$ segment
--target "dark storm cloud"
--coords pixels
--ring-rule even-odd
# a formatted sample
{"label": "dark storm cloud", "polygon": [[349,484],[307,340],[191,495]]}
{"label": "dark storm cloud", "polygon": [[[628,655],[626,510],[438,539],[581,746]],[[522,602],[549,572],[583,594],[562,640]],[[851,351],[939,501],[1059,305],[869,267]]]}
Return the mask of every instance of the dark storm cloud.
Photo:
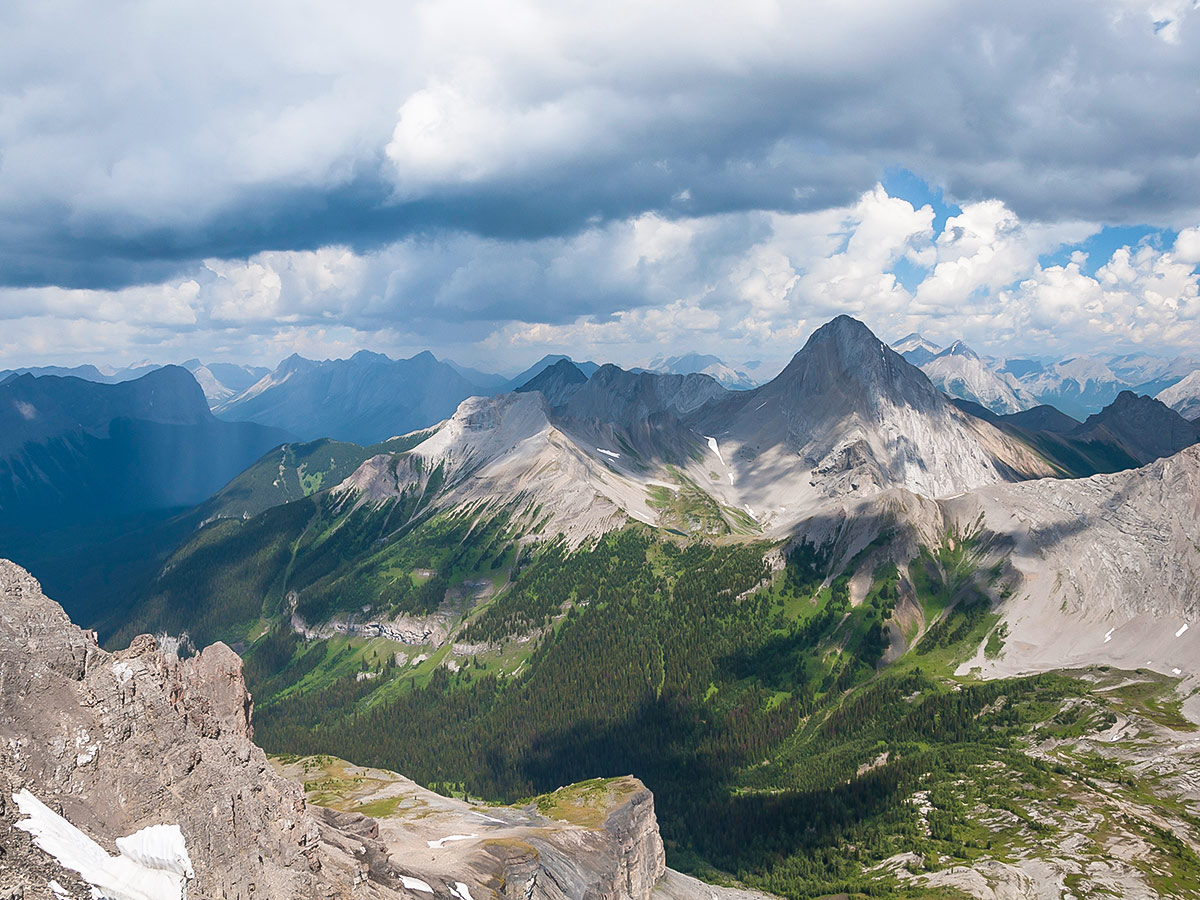
{"label": "dark storm cloud", "polygon": [[343,243],[364,252],[410,236],[462,231],[502,241],[552,237],[652,210],[670,218],[742,210],[812,211],[850,203],[890,166],[905,165],[963,199],[998,197],[1025,219],[1180,222],[1200,208],[1200,29],[1185,17],[1191,3],[1018,2],[1005,4],[737,4],[597,10],[581,5],[468,7],[415,4],[354,8],[209,4],[177,7],[13,4],[0,15],[0,283],[108,288],[162,279],[208,257],[243,258],[265,249],[302,250]]}

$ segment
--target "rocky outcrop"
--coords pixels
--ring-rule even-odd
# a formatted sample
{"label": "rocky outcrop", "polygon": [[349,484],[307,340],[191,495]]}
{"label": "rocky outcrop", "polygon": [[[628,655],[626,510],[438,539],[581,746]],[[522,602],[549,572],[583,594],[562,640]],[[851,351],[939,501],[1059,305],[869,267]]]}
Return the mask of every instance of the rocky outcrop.
{"label": "rocky outcrop", "polygon": [[[150,635],[137,638],[128,649],[111,655],[98,647],[94,635],[71,624],[61,607],[44,596],[36,580],[14,564],[0,560],[0,793],[7,800],[25,788],[113,854],[116,838],[152,824],[179,824],[195,867],[194,895],[232,898],[346,897],[364,874],[363,865],[321,842],[319,824],[309,813],[301,787],[273,774],[262,751],[250,742],[252,706],[242,678],[240,658],[221,643],[186,661],[164,655]],[[44,889],[48,857],[12,828],[20,814],[12,802],[0,806],[7,836],[0,883],[30,882]]]}
{"label": "rocky outcrop", "polygon": [[465,803],[431,793],[392,772],[349,780],[382,784],[392,796],[411,794],[414,811],[372,819],[354,810],[309,806],[299,781],[277,772],[252,740],[253,706],[242,677],[240,657],[220,642],[185,660],[163,653],[151,635],[140,636],[125,650],[109,654],[97,645],[94,633],[77,628],[25,570],[0,559],[0,877],[1,897],[89,897],[88,880],[58,862],[31,823],[29,793],[49,807],[43,816],[64,819],[112,857],[120,856],[123,837],[151,825],[179,825],[190,861],[189,896],[237,900],[265,900],[421,897],[425,900],[483,900],[490,896],[527,900],[647,900],[666,868],[651,793],[634,778],[611,779],[557,792],[549,806],[477,811]]}

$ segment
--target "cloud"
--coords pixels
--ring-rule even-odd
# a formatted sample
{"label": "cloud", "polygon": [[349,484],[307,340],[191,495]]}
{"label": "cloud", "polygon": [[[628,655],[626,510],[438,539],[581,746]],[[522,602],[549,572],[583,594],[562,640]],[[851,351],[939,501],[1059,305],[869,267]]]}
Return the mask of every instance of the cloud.
{"label": "cloud", "polygon": [[[786,358],[821,324],[841,312],[861,317],[885,339],[917,330],[945,344],[957,338],[998,355],[1083,352],[1135,345],[1164,352],[1200,350],[1197,294],[1200,228],[1184,228],[1172,239],[1156,233],[1093,262],[1081,248],[1102,228],[1097,224],[1028,222],[997,199],[965,204],[938,228],[934,208],[891,195],[878,183],[847,206],[796,213],[748,211],[681,217],[648,213],[594,224],[571,235],[508,241],[462,231],[414,236],[363,252],[342,244],[312,250],[264,251],[243,259],[209,258],[164,282],[112,290],[43,288],[0,289],[0,317],[9,336],[0,353],[11,364],[32,364],[31,355],[85,356],[110,342],[123,359],[228,358],[272,364],[286,354],[348,355],[361,347],[402,355],[426,348],[489,368],[520,367],[538,347],[633,364],[660,353],[697,349],[731,358]],[[1044,266],[1047,257],[1069,261]]]}
{"label": "cloud", "polygon": [[[216,1],[204,4],[7,4],[0,13],[0,281],[11,286],[109,288],[171,280],[209,259],[246,260],[259,254],[346,246],[362,257],[407,240],[444,235],[450,252],[463,234],[505,243],[563,239],[648,215],[674,221],[754,212],[793,215],[849,208],[891,166],[907,166],[967,204],[995,198],[1024,222],[1143,222],[1176,227],[1192,225],[1200,208],[1200,105],[1191,102],[1200,73],[1200,28],[1189,0],[1119,0],[961,4],[930,0],[901,5],[874,0],[840,4],[621,2],[604,6],[531,0],[331,4]],[[880,282],[860,289],[886,295],[892,289]]]}

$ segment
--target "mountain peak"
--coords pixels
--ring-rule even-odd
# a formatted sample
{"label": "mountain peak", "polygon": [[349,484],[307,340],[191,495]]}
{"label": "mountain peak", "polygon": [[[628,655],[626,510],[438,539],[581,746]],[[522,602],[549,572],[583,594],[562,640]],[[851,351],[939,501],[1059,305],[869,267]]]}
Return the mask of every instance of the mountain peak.
{"label": "mountain peak", "polygon": [[936,355],[937,357],[952,356],[959,356],[974,359],[979,359],[978,354],[968,346],[962,340],[956,340],[948,347]]}

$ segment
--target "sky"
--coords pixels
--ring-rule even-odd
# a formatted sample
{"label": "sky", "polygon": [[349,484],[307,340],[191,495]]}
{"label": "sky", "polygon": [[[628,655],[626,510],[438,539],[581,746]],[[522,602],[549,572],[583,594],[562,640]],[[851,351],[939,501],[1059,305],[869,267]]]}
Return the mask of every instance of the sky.
{"label": "sky", "polygon": [[365,348],[403,357],[424,349],[485,370],[513,370],[549,351],[628,364],[695,349],[731,361],[786,358],[823,322],[842,312],[859,317],[887,341],[916,330],[942,345],[960,337],[981,352],[1010,356],[1121,352],[1200,355],[1200,11],[1197,0],[1011,0],[1000,3],[858,0],[831,2],[396,2],[89,2],[22,0],[0,5],[0,366],[206,359],[271,365],[289,354],[335,358]]}

